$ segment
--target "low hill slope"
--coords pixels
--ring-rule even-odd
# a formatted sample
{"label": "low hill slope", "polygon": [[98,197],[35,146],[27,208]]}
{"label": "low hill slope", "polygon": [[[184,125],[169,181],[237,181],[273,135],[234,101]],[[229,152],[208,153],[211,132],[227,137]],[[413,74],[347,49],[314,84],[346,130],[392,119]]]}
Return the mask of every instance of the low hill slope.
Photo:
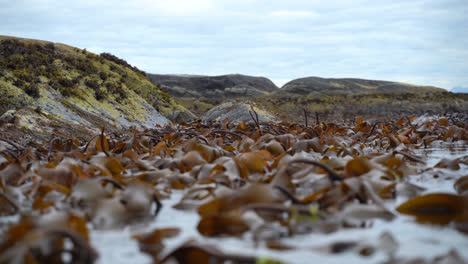
{"label": "low hill slope", "polygon": [[393,92],[391,91],[399,92],[403,91],[408,92],[430,91],[439,92],[445,91],[444,89],[428,86],[419,86],[408,84],[387,81],[359,79],[353,78],[331,78],[309,77],[289,81],[277,92],[284,94],[291,94],[306,95],[312,92],[321,92],[344,93],[354,93],[374,91],[377,92]]}
{"label": "low hill slope", "polygon": [[124,61],[108,53],[98,55],[77,48],[62,44],[44,41],[0,36],[0,103],[0,115],[8,110],[17,109],[24,107],[33,108],[55,122],[64,122],[68,124],[78,125],[89,130],[94,130],[101,127],[126,127],[135,125],[148,127],[167,124],[170,119],[177,121],[183,121],[193,117],[191,113],[173,100],[170,95],[161,91],[146,78],[145,73],[130,65]]}

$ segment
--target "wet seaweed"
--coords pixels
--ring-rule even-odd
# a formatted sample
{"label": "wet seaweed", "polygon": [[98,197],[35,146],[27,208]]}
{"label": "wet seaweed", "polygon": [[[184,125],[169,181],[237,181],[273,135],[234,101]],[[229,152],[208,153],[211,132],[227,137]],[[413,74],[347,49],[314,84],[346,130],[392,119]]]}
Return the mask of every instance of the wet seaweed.
{"label": "wet seaweed", "polygon": [[[465,233],[468,225],[466,192],[468,188],[466,177],[453,177],[453,193],[428,193],[421,187],[409,182],[410,178],[440,170],[447,174],[467,168],[467,156],[451,160],[442,160],[433,167],[428,166],[423,157],[416,155],[413,150],[440,144],[466,144],[467,137],[465,120],[441,118],[430,119],[406,117],[392,121],[369,122],[359,117],[351,121],[342,122],[318,120],[316,115],[316,124],[309,124],[304,111],[305,124],[261,122],[253,110],[250,114],[254,124],[205,123],[197,121],[160,127],[105,133],[104,129],[87,140],[54,135],[47,143],[40,145],[0,138],[0,217],[18,216],[18,222],[5,224],[0,245],[0,263],[21,262],[39,263],[47,260],[57,264],[65,262],[64,254],[75,263],[93,263],[98,256],[87,238],[93,230],[117,230],[123,227],[157,221],[168,198],[179,191],[184,195],[173,208],[200,215],[197,230],[204,237],[246,237],[273,250],[294,250],[295,248],[282,242],[283,237],[305,236],[313,232],[328,233],[353,228],[366,228],[376,220],[391,221],[403,215],[411,216],[420,224],[434,224]],[[189,241],[172,250],[165,249],[164,240],[179,235],[177,229],[159,229],[152,232],[132,236],[139,242],[141,251],[151,256],[154,263],[165,263],[174,260],[183,263],[280,263],[256,256],[229,254],[199,241]],[[395,252],[393,239],[387,237],[384,244],[369,246],[357,241],[338,241],[315,250],[322,250],[329,254],[352,252],[364,257],[392,245],[390,252]],[[72,247],[64,247],[65,241],[71,241]],[[396,198],[407,202],[396,205]]]}

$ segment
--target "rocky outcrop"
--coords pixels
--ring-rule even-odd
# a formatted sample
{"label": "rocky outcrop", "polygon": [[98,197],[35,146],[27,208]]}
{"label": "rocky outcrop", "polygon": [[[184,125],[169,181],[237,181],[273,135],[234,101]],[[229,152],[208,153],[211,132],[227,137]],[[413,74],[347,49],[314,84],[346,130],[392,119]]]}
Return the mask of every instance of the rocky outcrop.
{"label": "rocky outcrop", "polygon": [[[249,113],[249,110],[254,110],[257,114],[260,122],[264,122],[277,121],[274,115],[263,108],[251,102],[246,102],[230,101],[217,106],[210,110],[202,117],[202,121],[222,121],[227,120],[233,123],[239,123],[243,121],[252,121],[252,117]],[[255,112],[250,113],[255,117]]]}

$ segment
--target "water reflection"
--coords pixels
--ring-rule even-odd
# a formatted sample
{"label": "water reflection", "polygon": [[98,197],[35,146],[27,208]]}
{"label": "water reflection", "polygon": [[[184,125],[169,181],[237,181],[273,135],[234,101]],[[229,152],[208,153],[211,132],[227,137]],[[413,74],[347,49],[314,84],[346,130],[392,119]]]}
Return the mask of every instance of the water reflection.
{"label": "water reflection", "polygon": [[412,152],[417,155],[423,157],[426,161],[427,166],[432,167],[436,165],[441,159],[453,159],[460,158],[464,156],[468,155],[468,145],[450,144],[443,144],[438,146],[434,147],[415,149],[412,149]]}

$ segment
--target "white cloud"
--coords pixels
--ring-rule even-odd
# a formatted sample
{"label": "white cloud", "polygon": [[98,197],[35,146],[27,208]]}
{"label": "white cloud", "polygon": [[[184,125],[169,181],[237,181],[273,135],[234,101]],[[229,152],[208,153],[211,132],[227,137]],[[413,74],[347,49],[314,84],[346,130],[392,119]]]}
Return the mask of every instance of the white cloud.
{"label": "white cloud", "polygon": [[169,0],[171,1],[163,0],[137,0],[135,1],[130,1],[133,8],[144,11],[144,10],[151,12],[156,16],[161,15],[171,16],[175,16],[194,15],[203,13],[210,10],[210,9],[214,8],[214,0]]}
{"label": "white cloud", "polygon": [[269,12],[269,16],[276,18],[315,18],[320,16],[319,13],[312,11],[296,11],[284,10],[280,10],[278,11],[274,11],[270,13]]}

